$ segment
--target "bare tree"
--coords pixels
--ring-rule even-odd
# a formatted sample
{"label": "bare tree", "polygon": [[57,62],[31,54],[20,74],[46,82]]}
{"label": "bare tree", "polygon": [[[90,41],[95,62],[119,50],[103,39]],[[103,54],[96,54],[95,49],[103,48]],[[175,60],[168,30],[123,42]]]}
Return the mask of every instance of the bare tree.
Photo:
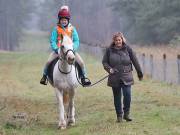
{"label": "bare tree", "polygon": [[1,0],[0,3],[0,41],[0,49],[5,50],[14,50],[17,46],[18,48],[18,41],[21,35],[21,31],[24,26],[26,20],[29,16],[29,15],[32,11],[32,5],[30,1],[25,2],[24,0],[17,0],[16,2],[12,2],[12,0]]}

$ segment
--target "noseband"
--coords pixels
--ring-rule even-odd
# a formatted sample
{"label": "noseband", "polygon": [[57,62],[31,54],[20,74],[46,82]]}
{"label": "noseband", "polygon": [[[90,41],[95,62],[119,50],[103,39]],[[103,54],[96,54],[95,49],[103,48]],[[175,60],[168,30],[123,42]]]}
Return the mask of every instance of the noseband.
{"label": "noseband", "polygon": [[63,59],[66,60],[66,57],[69,52],[73,52],[74,56],[75,54],[75,52],[71,49],[69,49],[64,53],[61,47],[61,51],[63,55]]}

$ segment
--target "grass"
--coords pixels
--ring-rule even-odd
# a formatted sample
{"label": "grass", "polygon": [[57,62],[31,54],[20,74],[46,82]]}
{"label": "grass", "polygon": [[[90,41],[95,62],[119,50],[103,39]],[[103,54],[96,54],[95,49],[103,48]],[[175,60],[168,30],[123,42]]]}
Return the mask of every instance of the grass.
{"label": "grass", "polygon": [[49,34],[44,32],[38,31],[24,31],[23,37],[21,38],[19,48],[17,48],[17,50],[23,52],[21,51],[26,52],[44,52],[48,50],[49,36]]}
{"label": "grass", "polygon": [[[103,82],[90,88],[86,88],[78,87],[75,100],[76,114],[76,125],[61,131],[57,129],[58,115],[57,105],[53,89],[50,85],[46,86],[42,86],[38,83],[41,77],[43,65],[47,59],[48,55],[47,53],[32,51],[31,53],[21,52],[8,52],[0,53],[0,83],[1,81],[0,90],[0,108],[5,105],[4,109],[0,111],[0,134],[7,135],[60,135],[58,134],[67,135],[145,135],[180,135],[180,86],[174,85],[169,85],[165,83],[157,82],[145,78],[142,82],[138,82],[135,76],[135,85],[133,85],[131,114],[133,118],[133,122],[124,122],[121,124],[116,123],[116,117],[114,108],[111,88],[106,86],[106,81]],[[89,77],[91,78],[93,82],[104,76],[105,72],[100,62],[91,57],[83,55],[83,57],[86,61],[86,65]],[[13,126],[9,124],[9,120],[11,123],[12,115],[17,112],[24,112],[28,115],[28,119],[26,123],[23,127]],[[28,38],[26,42],[33,45],[32,39]],[[41,41],[35,40],[37,43],[43,41],[44,36],[39,36],[43,39]],[[35,39],[37,36],[30,35]]]}

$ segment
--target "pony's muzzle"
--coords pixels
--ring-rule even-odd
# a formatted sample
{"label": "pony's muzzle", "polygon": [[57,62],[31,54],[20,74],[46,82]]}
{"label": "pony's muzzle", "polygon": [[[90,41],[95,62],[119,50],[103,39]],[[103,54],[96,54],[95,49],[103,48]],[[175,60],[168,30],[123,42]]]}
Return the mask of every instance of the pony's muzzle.
{"label": "pony's muzzle", "polygon": [[72,65],[74,63],[75,59],[75,58],[68,57],[68,61],[67,59],[68,63],[68,64]]}

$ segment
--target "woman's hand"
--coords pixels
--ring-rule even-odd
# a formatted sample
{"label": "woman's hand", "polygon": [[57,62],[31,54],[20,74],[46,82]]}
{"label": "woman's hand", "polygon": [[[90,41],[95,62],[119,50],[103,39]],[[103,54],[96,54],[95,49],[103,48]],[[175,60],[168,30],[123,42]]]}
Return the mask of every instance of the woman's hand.
{"label": "woman's hand", "polygon": [[111,75],[112,73],[113,75],[114,71],[111,67],[110,72]]}
{"label": "woman's hand", "polygon": [[143,73],[142,72],[138,72],[138,77],[140,81],[143,79]]}
{"label": "woman's hand", "polygon": [[120,72],[116,69],[111,68],[110,70],[110,74],[113,74],[118,72]]}

